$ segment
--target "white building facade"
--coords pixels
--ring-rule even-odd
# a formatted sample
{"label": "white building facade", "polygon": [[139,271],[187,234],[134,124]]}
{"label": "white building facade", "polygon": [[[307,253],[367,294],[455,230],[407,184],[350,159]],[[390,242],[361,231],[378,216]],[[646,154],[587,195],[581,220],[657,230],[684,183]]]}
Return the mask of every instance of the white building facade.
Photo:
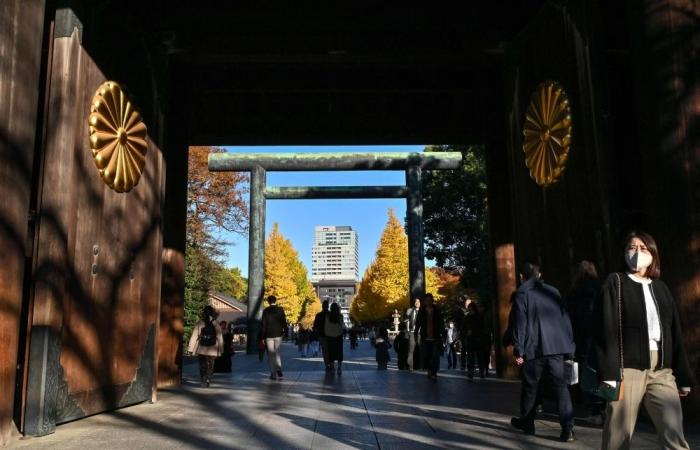
{"label": "white building facade", "polygon": [[358,237],[356,232],[349,226],[316,226],[314,242],[312,249],[312,267],[311,282],[331,280],[352,280],[356,282],[359,278],[359,262]]}
{"label": "white building facade", "polygon": [[316,226],[314,242],[312,249],[312,267],[311,280],[321,301],[327,300],[331,303],[338,303],[344,318],[345,325],[350,327],[349,310],[352,299],[356,292],[359,275],[359,248],[357,232],[349,226]]}

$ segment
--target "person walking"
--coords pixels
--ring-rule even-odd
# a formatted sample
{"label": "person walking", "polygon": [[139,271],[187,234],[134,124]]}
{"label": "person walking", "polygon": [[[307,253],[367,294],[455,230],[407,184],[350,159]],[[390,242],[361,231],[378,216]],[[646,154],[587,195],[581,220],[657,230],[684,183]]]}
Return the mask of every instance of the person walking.
{"label": "person walking", "polygon": [[479,306],[475,302],[471,302],[468,307],[469,313],[466,318],[465,325],[465,331],[467,334],[467,350],[468,354],[467,361],[467,375],[469,380],[473,379],[475,372],[476,365],[478,364],[480,378],[484,379],[488,372],[490,358],[491,342],[490,334],[485,330],[485,321],[483,312],[479,310]]}
{"label": "person walking", "polygon": [[535,434],[534,423],[538,386],[544,371],[548,372],[557,394],[561,429],[560,440],[564,442],[571,442],[575,440],[573,428],[573,410],[567,382],[564,375],[564,362],[575,350],[570,320],[558,290],[542,281],[539,265],[527,261],[522,267],[520,273],[521,285],[516,292],[513,304],[515,324],[512,331],[513,349],[516,364],[522,367],[520,417],[511,418],[512,425],[528,434]]}
{"label": "person walking", "polygon": [[343,320],[339,305],[337,303],[333,303],[325,317],[324,334],[325,334],[328,347],[328,359],[330,372],[333,373],[336,368],[334,364],[337,360],[337,371],[339,375],[342,373],[343,351]]}
{"label": "person walking", "polygon": [[267,351],[270,370],[270,379],[274,380],[283,378],[281,355],[281,346],[282,340],[287,324],[286,317],[283,309],[276,305],[277,299],[274,295],[270,295],[267,299],[269,306],[264,309],[262,316],[262,336],[265,341],[265,346]]}
{"label": "person walking", "polygon": [[375,358],[377,362],[377,370],[386,370],[389,362],[391,361],[389,350],[391,346],[387,329],[384,327],[380,327],[379,330],[378,335],[375,341]]}
{"label": "person walking", "polygon": [[419,298],[415,298],[413,306],[406,310],[405,317],[406,328],[408,332],[408,351],[406,357],[406,363],[409,371],[420,368],[419,359],[420,361],[419,352],[420,352],[419,345],[420,343],[415,333],[416,329],[416,321],[420,308],[421,302]]}
{"label": "person walking", "polygon": [[433,294],[427,293],[424,298],[424,305],[419,311],[416,320],[416,329],[414,334],[416,338],[420,337],[421,351],[423,362],[422,366],[426,367],[428,376],[433,382],[437,382],[437,374],[439,370],[440,360],[440,353],[444,337],[445,330],[441,310],[434,303]]}
{"label": "person walking", "polygon": [[[593,263],[583,259],[577,265],[572,281],[571,288],[567,296],[567,310],[572,323],[573,335],[576,348],[575,359],[581,366],[587,362],[592,350],[593,333],[591,327],[595,302],[600,290],[600,284],[597,270]],[[601,426],[604,422],[605,402],[601,398],[589,393],[581,391],[579,383],[571,387],[574,397],[574,401],[584,404],[590,411],[589,422]]]}
{"label": "person walking", "polygon": [[604,282],[594,310],[594,345],[599,376],[608,385],[615,387],[622,382],[620,400],[608,402],[602,438],[603,450],[629,448],[639,409],[642,402],[655,426],[660,447],[664,449],[689,449],[683,430],[680,398],[688,395],[694,382],[684,347],[679,315],[669,288],[660,278],[661,266],[658,247],[652,236],[644,232],[631,232],[624,241],[624,258],[625,268],[622,273],[612,273]]}
{"label": "person walking", "polygon": [[214,373],[232,373],[232,366],[231,359],[233,355],[233,336],[228,326],[227,322],[223,320],[219,322],[220,329],[222,330],[223,342],[223,349],[221,355],[216,358],[214,365]]}
{"label": "person walking", "polygon": [[203,387],[210,387],[211,377],[214,367],[215,359],[223,353],[223,338],[221,329],[216,322],[219,313],[210,305],[206,305],[201,312],[201,318],[195,325],[188,344],[188,351],[198,356],[201,385]]}
{"label": "person walking", "polygon": [[454,320],[449,319],[447,327],[445,334],[445,341],[444,346],[445,350],[445,354],[448,364],[448,369],[457,368],[457,346],[459,342],[459,332],[455,326]]}
{"label": "person walking", "polygon": [[460,357],[460,368],[463,372],[466,368],[469,342],[468,344],[467,320],[470,313],[469,306],[472,302],[468,294],[464,294],[461,298],[461,305],[458,310],[458,314],[456,324],[460,332],[460,344],[461,348]]}
{"label": "person walking", "polygon": [[313,328],[316,332],[318,336],[319,343],[323,358],[326,372],[330,371],[330,364],[329,364],[327,348],[328,347],[327,340],[325,333],[325,320],[327,315],[329,311],[329,303],[327,299],[322,302],[322,310],[315,316]]}
{"label": "person walking", "polygon": [[399,325],[399,331],[397,335],[394,340],[393,346],[397,354],[397,364],[399,370],[407,370],[409,366],[407,361],[408,357],[409,345],[409,334],[407,330],[406,322],[401,322]]}

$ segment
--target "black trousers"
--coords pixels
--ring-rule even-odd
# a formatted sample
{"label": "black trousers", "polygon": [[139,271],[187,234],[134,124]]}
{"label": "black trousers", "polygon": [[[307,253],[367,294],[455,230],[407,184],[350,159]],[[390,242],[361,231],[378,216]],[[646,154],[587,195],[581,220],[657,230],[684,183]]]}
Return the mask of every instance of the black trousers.
{"label": "black trousers", "polygon": [[573,409],[567,383],[564,378],[564,355],[551,355],[524,361],[522,368],[522,383],[520,411],[521,417],[531,423],[534,421],[536,413],[536,406],[538,394],[538,388],[540,380],[545,370],[549,375],[550,379],[557,394],[560,423],[563,428],[569,428],[573,426]]}

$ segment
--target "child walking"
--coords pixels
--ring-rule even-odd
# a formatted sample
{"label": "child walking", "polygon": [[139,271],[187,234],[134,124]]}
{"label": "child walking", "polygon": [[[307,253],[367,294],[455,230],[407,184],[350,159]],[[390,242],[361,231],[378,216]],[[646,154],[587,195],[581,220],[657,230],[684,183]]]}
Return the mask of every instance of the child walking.
{"label": "child walking", "polygon": [[386,370],[388,363],[391,359],[390,357],[389,350],[391,347],[391,343],[389,342],[389,338],[387,328],[381,327],[375,340],[376,359],[378,366],[378,370]]}

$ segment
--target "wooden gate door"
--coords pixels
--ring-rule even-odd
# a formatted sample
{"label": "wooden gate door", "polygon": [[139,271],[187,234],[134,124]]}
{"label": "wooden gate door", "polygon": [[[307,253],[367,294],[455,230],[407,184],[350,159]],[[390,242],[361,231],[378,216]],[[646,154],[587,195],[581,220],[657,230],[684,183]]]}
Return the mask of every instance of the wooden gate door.
{"label": "wooden gate door", "polygon": [[[46,136],[43,148],[37,205],[37,222],[30,294],[30,345],[27,357],[26,390],[23,431],[31,436],[52,433],[57,424],[104,411],[152,399],[155,384],[156,334],[158,329],[161,275],[163,176],[163,156],[157,145],[144,133],[147,148],[143,172],[136,186],[128,193],[115,181],[116,190],[108,186],[98,170],[92,147],[106,147],[112,139],[124,147],[137,135],[124,133],[135,126],[124,101],[134,101],[110,91],[98,98],[95,93],[108,78],[83,48],[78,28],[67,28],[68,32],[55,35],[49,65],[48,98],[46,116]],[[91,144],[91,126],[103,127]],[[97,108],[104,117],[91,120],[91,108]],[[142,119],[149,129],[153,125]]]}

